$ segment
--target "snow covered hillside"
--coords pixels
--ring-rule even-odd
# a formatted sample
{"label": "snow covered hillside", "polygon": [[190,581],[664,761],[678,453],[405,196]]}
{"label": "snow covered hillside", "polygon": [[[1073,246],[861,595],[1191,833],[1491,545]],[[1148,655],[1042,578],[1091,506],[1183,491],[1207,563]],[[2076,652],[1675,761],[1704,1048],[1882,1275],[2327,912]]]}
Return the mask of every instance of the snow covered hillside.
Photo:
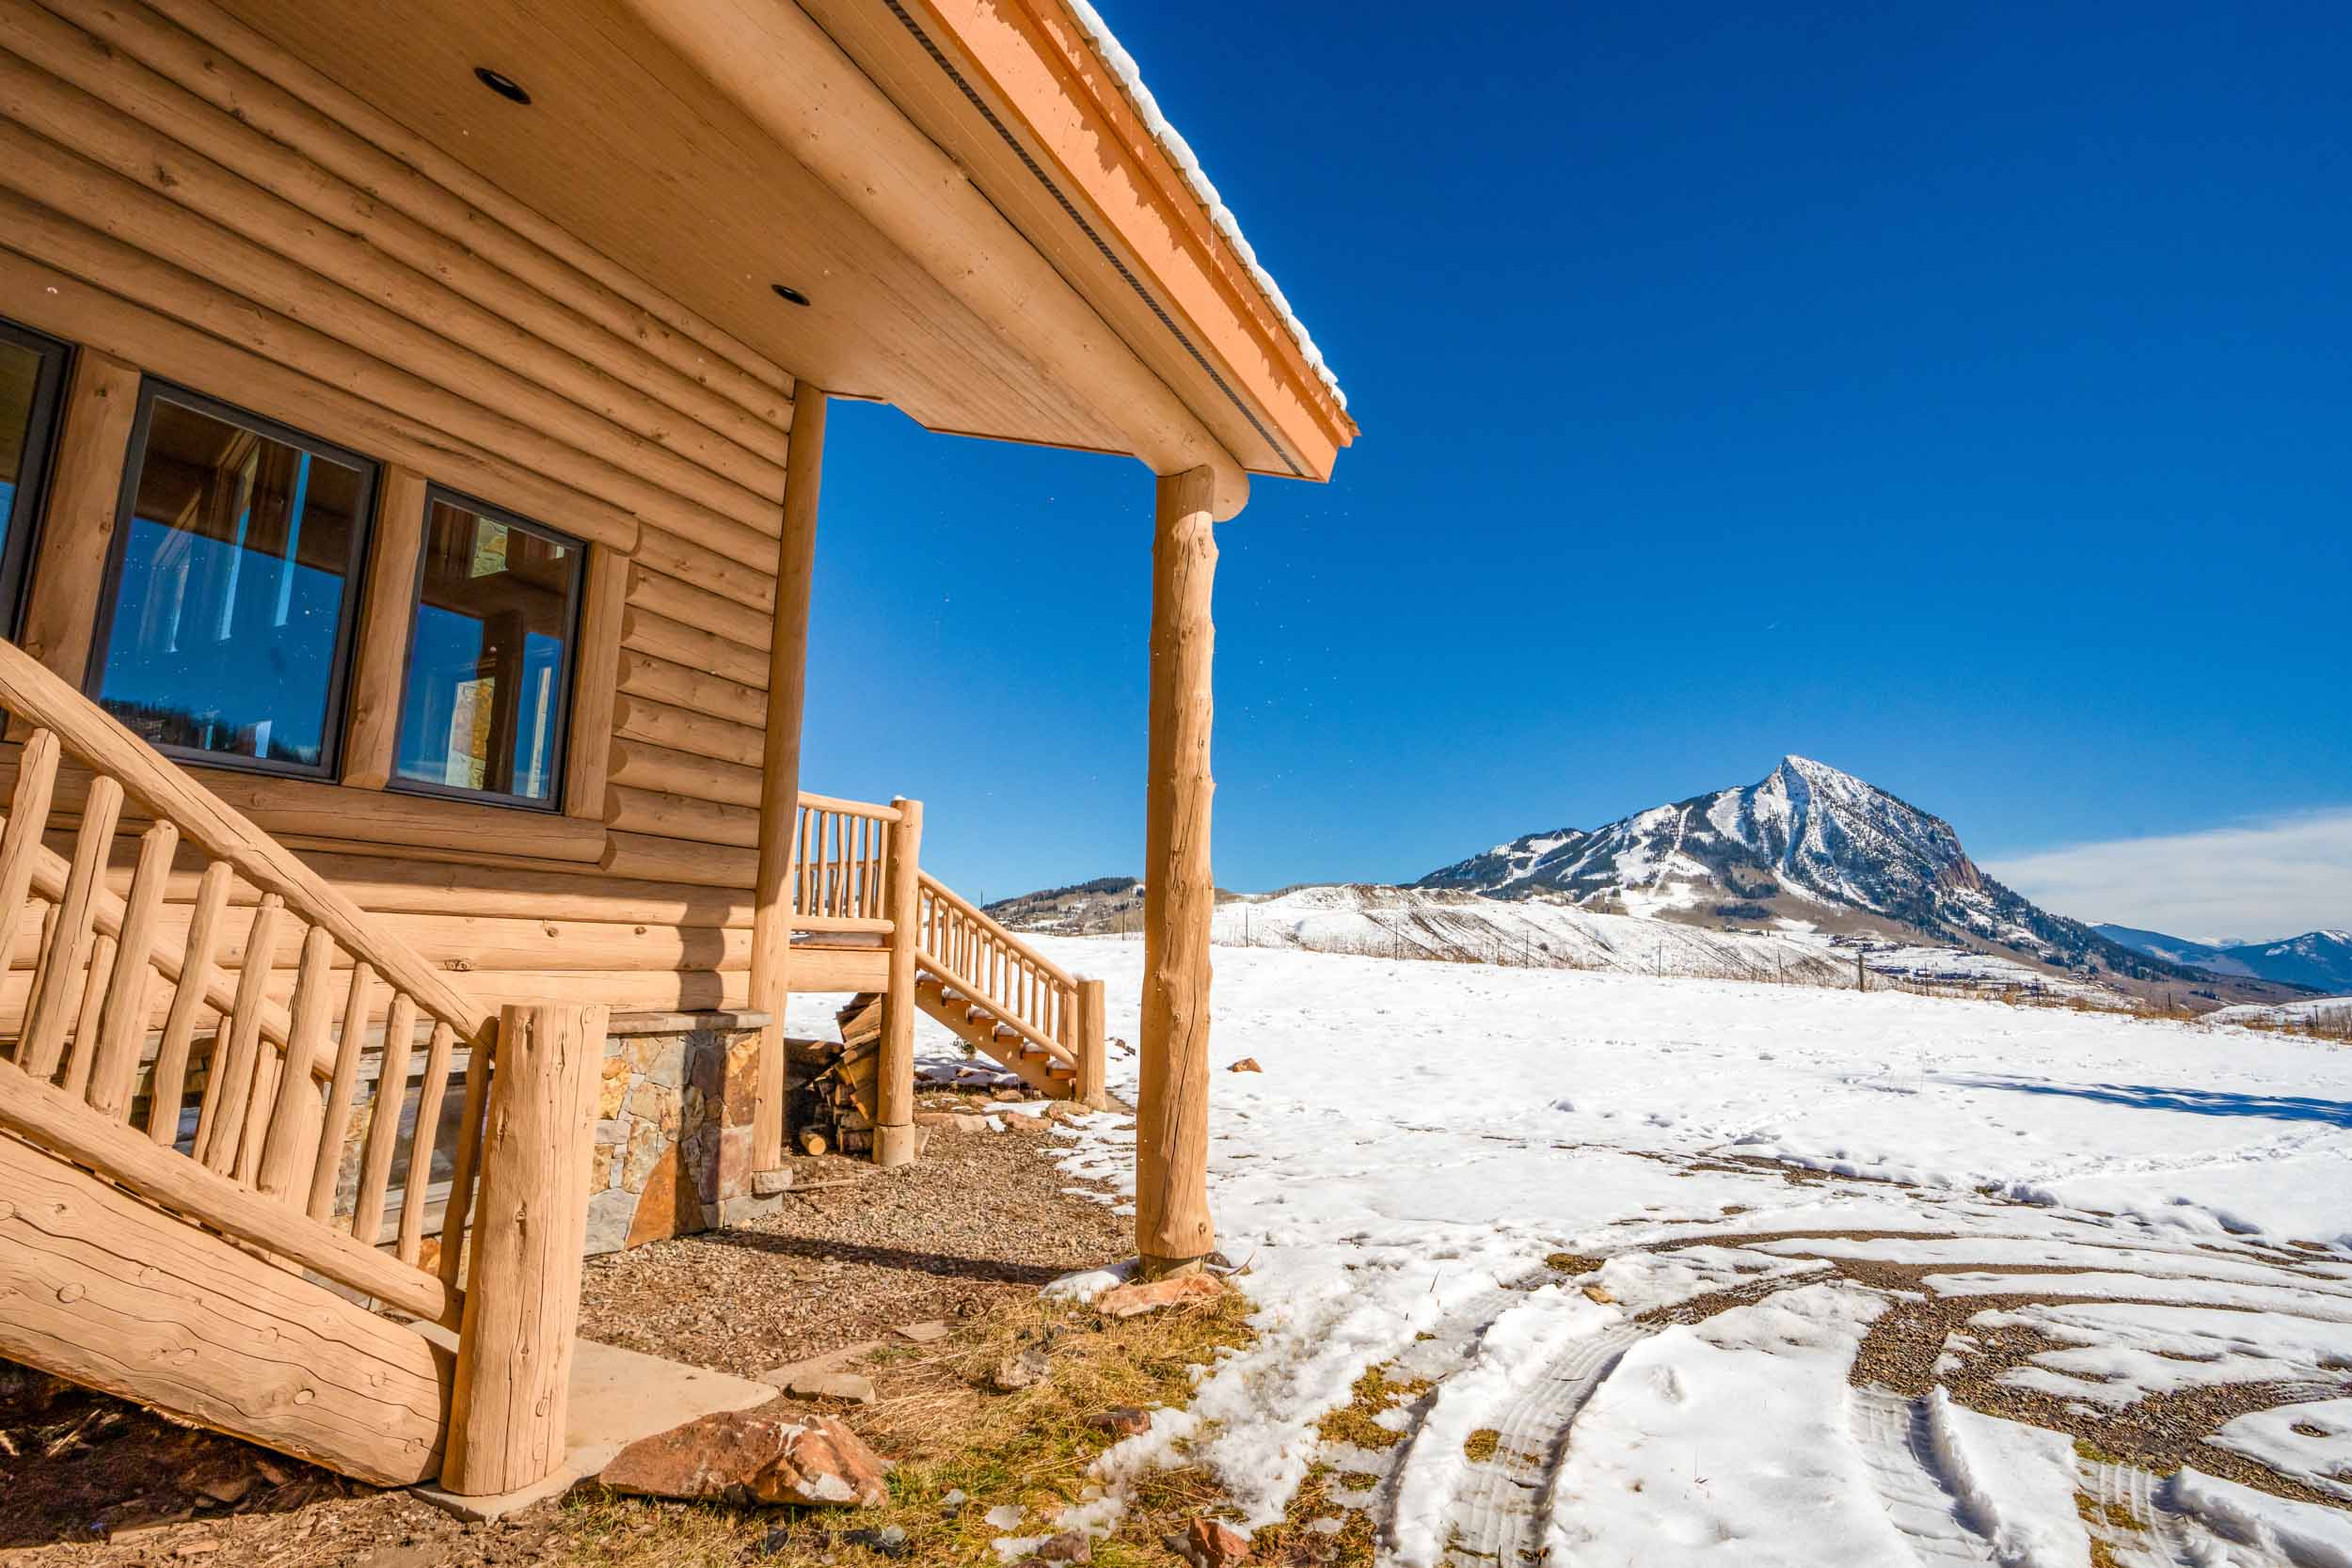
{"label": "snow covered hillside", "polygon": [[[1257,1306],[1258,1343],[1204,1372],[1194,1402],[1112,1450],[1101,1479],[1109,1485],[1191,1445],[1258,1523],[1274,1519],[1313,1470],[1327,1495],[1373,1516],[1387,1562],[1595,1564],[2089,1566],[2352,1564],[2352,1053],[2285,1036],[1901,994],[1333,956],[1258,947],[1217,952],[1211,1177],[1222,1244]],[[1135,1039],[1141,946],[1113,939],[1046,939],[1057,962],[1110,980],[1110,1034]],[[1132,1119],[1109,1113],[1067,1130],[1069,1169],[1115,1185],[1132,1180]]]}
{"label": "snow covered hillside", "polygon": [[2352,995],[2352,931],[2322,929],[2278,941],[2219,946],[2194,942],[2157,932],[2115,926],[2100,926],[2100,933],[2136,950],[2225,975],[2248,975],[2308,988],[2335,996]]}
{"label": "snow covered hillside", "polygon": [[1534,900],[1502,900],[1464,893],[1352,884],[1296,888],[1270,896],[1238,898],[1216,909],[1213,939],[1222,945],[1298,948],[1311,952],[1811,985],[1852,986],[1858,954],[1879,980],[1948,991],[2074,997],[2104,1006],[2129,1006],[2129,998],[2098,984],[1972,949],[1826,934],[1797,919],[1773,921],[1770,929],[1723,930]]}

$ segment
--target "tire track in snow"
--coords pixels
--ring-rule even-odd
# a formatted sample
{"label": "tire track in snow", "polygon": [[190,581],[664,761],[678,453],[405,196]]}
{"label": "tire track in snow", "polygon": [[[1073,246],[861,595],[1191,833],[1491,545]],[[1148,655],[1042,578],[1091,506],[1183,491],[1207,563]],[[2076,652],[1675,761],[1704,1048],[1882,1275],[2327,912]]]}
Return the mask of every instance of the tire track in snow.
{"label": "tire track in snow", "polygon": [[1544,1554],[1553,1478],[1566,1450],[1576,1417],[1625,1354],[1646,1331],[1629,1326],[1605,1329],[1573,1340],[1496,1414],[1488,1427],[1500,1435],[1494,1453],[1483,1462],[1466,1461],[1447,1512],[1451,1527],[1444,1558],[1457,1568],[1515,1568],[1538,1561]]}
{"label": "tire track in snow", "polygon": [[2163,1483],[2158,1477],[2134,1466],[2101,1461],[2085,1463],[2086,1490],[2106,1509],[2120,1509],[2145,1526],[2139,1532],[2101,1527],[2099,1531],[2120,1560],[2135,1568],[2208,1568],[2213,1563],[2235,1560],[2221,1552],[2219,1543],[2199,1524],[2162,1503],[2158,1495]]}
{"label": "tire track in snow", "polygon": [[1854,1389],[1851,1402],[1853,1431],[1869,1465],[1871,1481],[1887,1516],[1912,1547],[1922,1568],[1975,1568],[1998,1561],[1989,1541],[1963,1522],[1961,1502],[1936,1465],[1924,1403],[1875,1386]]}

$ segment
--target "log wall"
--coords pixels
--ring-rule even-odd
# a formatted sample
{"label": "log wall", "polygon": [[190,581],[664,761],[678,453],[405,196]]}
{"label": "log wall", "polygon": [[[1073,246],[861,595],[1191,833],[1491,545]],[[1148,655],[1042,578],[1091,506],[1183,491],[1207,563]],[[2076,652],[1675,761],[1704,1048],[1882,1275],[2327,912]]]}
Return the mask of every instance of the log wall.
{"label": "log wall", "polygon": [[[0,313],[74,343],[86,368],[59,438],[58,475],[20,641],[78,682],[119,479],[124,368],[182,384],[379,460],[388,513],[439,482],[590,542],[563,812],[551,815],[405,795],[382,788],[406,616],[363,613],[341,783],[300,783],[206,768],[198,776],[489,1002],[562,994],[624,1010],[745,1005],[776,549],[793,413],[792,375],[498,192],[411,134],[198,0],[0,0]],[[24,933],[0,987],[0,1022],[21,1009],[33,937]],[[225,954],[241,966],[253,895],[240,888],[228,913]],[[175,877],[162,921],[185,927],[196,884]],[[122,837],[112,877],[127,888],[136,840]],[[282,991],[297,955],[282,942],[269,957]],[[0,800],[14,782],[13,746],[0,749]],[[85,785],[60,778],[59,813],[71,813]],[[61,483],[77,461],[94,477]]]}

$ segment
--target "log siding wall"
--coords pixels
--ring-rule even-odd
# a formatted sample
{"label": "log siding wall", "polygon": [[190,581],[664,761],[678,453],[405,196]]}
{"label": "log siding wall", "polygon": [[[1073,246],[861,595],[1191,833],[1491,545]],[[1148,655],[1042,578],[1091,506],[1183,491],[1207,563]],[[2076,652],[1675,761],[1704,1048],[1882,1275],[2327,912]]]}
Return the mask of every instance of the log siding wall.
{"label": "log siding wall", "polygon": [[[287,59],[199,0],[0,0],[0,314],[73,342],[91,367],[123,366],[187,386],[379,460],[394,499],[439,482],[590,542],[564,811],[536,813],[382,791],[387,739],[346,750],[344,784],[298,783],[209,768],[198,775],[488,1003],[541,997],[560,974],[565,998],[624,1009],[742,1006],[747,979],[773,577],[792,411],[792,377],[420,142],[390,118]],[[97,583],[72,565],[112,529],[119,465],[72,507],[52,507],[31,585],[44,625],[64,625],[53,668],[79,682]],[[399,658],[407,616],[364,618],[359,661]],[[21,1017],[32,936],[23,934],[0,991],[0,1017]],[[242,966],[254,898],[242,889],[227,914],[223,954]],[[75,411],[60,436],[61,467],[75,447],[113,438],[91,413]],[[184,927],[196,895],[193,874],[173,878],[161,920]],[[270,954],[274,990],[289,990],[297,953],[284,941]],[[120,836],[112,879],[126,888],[137,841]],[[58,810],[75,811],[87,781],[63,776]],[[14,783],[13,745],[0,748],[0,801]]]}

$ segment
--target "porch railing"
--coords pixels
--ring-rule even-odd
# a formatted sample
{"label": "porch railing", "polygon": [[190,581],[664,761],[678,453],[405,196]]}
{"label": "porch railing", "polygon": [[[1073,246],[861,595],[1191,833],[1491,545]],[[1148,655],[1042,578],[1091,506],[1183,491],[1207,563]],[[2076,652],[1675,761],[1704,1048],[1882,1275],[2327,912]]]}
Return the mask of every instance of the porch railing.
{"label": "porch railing", "polygon": [[[69,1358],[82,1379],[166,1408],[193,1400],[205,1419],[381,1482],[432,1476],[457,1493],[493,1493],[542,1480],[561,1452],[604,1008],[551,1006],[486,1012],[288,850],[16,645],[0,641],[0,705],[25,733],[0,840],[0,954],[11,955],[28,920],[40,929],[28,981],[8,974],[13,1036],[0,1028],[0,1129],[212,1234],[220,1247],[250,1252],[459,1332],[455,1370],[437,1413],[383,1402],[381,1418],[411,1429],[395,1470],[362,1432],[272,1411],[200,1397],[203,1370],[161,1366],[121,1338],[121,1314],[186,1311],[188,1304],[106,1277],[123,1300],[49,1327],[0,1314],[12,1338]],[[427,1203],[455,1054],[467,1055],[437,1258],[424,1258]],[[363,1057],[380,1018],[382,1059],[350,1212],[337,1199]],[[89,1240],[135,1255],[143,1210],[117,1214],[92,1203]],[[186,847],[199,864],[185,937],[174,935],[163,909]],[[147,824],[126,894],[116,895],[105,879],[118,828]],[[185,1127],[191,1056],[208,1022],[211,1040],[193,1130]],[[392,1173],[405,1159],[403,1196],[389,1253],[377,1247]],[[232,893],[253,901],[241,953],[227,938]],[[286,1001],[272,993],[281,941],[300,953]],[[154,1036],[145,1127],[134,1125],[136,1083]],[[413,1117],[404,1094],[421,1031],[425,1065]],[[72,835],[70,859],[43,842],[52,829]],[[326,1380],[354,1375],[341,1363],[302,1369]],[[234,1272],[193,1270],[210,1291]],[[460,1268],[469,1257],[477,1291],[464,1291]],[[348,1307],[320,1292],[313,1312]],[[365,1404],[370,1388],[336,1385]]]}

